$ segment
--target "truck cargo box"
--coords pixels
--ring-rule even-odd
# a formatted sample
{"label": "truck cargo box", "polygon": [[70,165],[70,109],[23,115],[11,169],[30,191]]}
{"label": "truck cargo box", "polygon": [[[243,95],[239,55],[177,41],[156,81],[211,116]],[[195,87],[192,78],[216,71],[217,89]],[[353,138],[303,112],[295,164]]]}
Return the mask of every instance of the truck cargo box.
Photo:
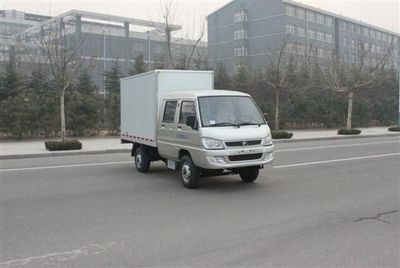
{"label": "truck cargo box", "polygon": [[121,79],[121,139],[125,141],[130,141],[157,147],[157,124],[162,102],[163,95],[170,92],[175,91],[202,90],[213,90],[214,78],[212,71],[193,71],[171,70],[156,70],[151,72],[146,73]]}

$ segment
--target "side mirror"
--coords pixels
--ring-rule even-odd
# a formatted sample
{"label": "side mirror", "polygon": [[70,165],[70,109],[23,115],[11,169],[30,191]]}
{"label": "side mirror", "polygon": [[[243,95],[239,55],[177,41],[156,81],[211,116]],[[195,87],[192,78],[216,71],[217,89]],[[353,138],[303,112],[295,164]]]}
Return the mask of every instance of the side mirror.
{"label": "side mirror", "polygon": [[189,115],[186,119],[186,125],[192,128],[193,129],[197,129],[196,122],[196,117],[193,115]]}

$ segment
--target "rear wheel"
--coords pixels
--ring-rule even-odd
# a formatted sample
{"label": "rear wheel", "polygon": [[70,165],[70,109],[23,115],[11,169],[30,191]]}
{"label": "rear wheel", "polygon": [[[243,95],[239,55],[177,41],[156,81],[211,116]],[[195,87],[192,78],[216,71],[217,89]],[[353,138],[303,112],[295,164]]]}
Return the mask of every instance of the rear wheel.
{"label": "rear wheel", "polygon": [[259,174],[259,170],[260,169],[251,167],[252,168],[243,168],[239,173],[240,176],[243,182],[250,183],[254,182],[257,178]]}
{"label": "rear wheel", "polygon": [[136,169],[140,172],[146,172],[149,170],[150,164],[150,158],[143,147],[142,146],[138,146],[140,147],[136,148],[134,157],[135,159],[135,163]]}
{"label": "rear wheel", "polygon": [[199,168],[195,166],[190,156],[186,155],[182,157],[181,162],[181,180],[183,185],[187,188],[194,189],[194,188],[198,188],[200,183],[200,173]]}

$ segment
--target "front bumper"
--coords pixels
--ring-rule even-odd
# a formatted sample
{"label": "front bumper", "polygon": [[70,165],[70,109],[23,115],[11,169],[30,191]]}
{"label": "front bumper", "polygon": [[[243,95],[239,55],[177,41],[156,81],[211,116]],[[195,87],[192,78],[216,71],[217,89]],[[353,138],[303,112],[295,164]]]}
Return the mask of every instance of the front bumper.
{"label": "front bumper", "polygon": [[[217,150],[199,150],[191,154],[195,164],[200,167],[204,169],[228,169],[244,167],[255,166],[261,166],[269,163],[273,161],[274,157],[274,145],[271,144],[267,146],[247,147],[243,147],[231,149]],[[242,157],[245,158],[253,155],[261,156],[257,159],[245,160],[241,160]],[[235,157],[235,161],[231,160]]]}

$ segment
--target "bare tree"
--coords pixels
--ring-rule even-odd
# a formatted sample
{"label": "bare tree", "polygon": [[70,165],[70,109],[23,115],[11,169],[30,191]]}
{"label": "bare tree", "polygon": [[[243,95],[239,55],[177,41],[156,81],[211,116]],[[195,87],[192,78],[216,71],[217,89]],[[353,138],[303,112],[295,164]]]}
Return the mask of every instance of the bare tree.
{"label": "bare tree", "polygon": [[176,7],[171,0],[165,0],[161,5],[161,14],[163,17],[165,25],[164,32],[167,45],[167,51],[169,59],[169,64],[171,68],[175,68],[175,64],[172,52],[172,26],[173,22],[175,19],[176,11],[175,9]]}
{"label": "bare tree", "polygon": [[173,48],[174,44],[173,31],[173,24],[177,15],[177,7],[175,3],[171,0],[165,0],[161,5],[161,14],[164,20],[165,27],[164,30],[165,39],[167,47],[167,53],[169,58],[170,66],[168,67],[173,68],[188,69],[190,66],[193,59],[194,54],[204,38],[206,30],[205,23],[205,19],[202,19],[200,25],[195,24],[196,19],[192,24],[192,29],[186,34],[186,38],[181,38],[180,41],[184,45],[189,47],[189,49],[182,49],[180,57],[180,60],[178,64],[175,62]]}
{"label": "bare tree", "polygon": [[68,34],[62,17],[48,24],[42,26],[39,33],[35,35],[33,42],[45,59],[45,63],[49,65],[50,73],[59,91],[60,103],[61,140],[66,140],[65,105],[65,94],[77,76],[82,67],[82,62],[83,62],[79,56],[79,51],[83,43],[84,39],[81,33]]}
{"label": "bare tree", "polygon": [[331,90],[335,92],[347,93],[348,102],[347,117],[346,129],[350,130],[352,127],[352,117],[354,94],[357,90],[365,89],[370,87],[380,79],[385,69],[392,54],[392,47],[388,47],[381,53],[376,53],[371,51],[369,45],[365,44],[363,41],[358,42],[357,54],[351,55],[353,57],[348,57],[348,53],[346,57],[340,57],[336,56],[329,59],[319,65],[320,70],[323,75],[323,79],[322,80],[326,87],[325,90]]}
{"label": "bare tree", "polygon": [[294,57],[293,59],[288,56],[288,50],[292,48],[293,44],[289,44],[289,36],[285,37],[280,44],[276,49],[270,49],[272,52],[272,57],[269,58],[269,65],[267,77],[266,82],[274,89],[275,95],[275,130],[279,130],[280,126],[280,95],[281,91],[287,90],[292,87],[292,83],[289,78],[288,71],[290,71],[289,64],[293,64]]}

